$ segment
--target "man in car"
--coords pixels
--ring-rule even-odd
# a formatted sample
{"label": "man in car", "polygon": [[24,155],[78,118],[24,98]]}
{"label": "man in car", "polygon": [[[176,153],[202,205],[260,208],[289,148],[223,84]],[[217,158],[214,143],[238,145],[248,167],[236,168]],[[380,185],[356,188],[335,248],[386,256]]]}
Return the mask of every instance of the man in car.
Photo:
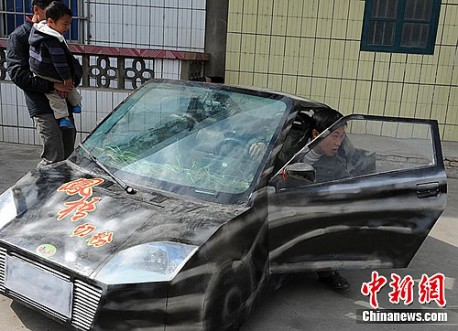
{"label": "man in car", "polygon": [[[311,116],[307,114],[299,114],[283,145],[276,162],[275,168],[279,169],[285,165],[300,150],[307,144],[335,122],[344,116],[337,111],[329,108],[314,109]],[[326,137],[321,143],[311,150],[300,159],[296,161],[306,163],[312,166],[315,170],[316,182],[320,182],[349,177],[352,176],[347,168],[347,163],[345,158],[339,155],[339,151],[345,138],[345,124]],[[318,273],[319,280],[335,290],[340,291],[346,291],[350,286],[349,282],[336,271],[322,271]],[[283,179],[274,179],[273,184],[279,188],[297,185],[305,185],[302,180],[297,181],[293,178],[287,178],[282,176]]]}
{"label": "man in car", "polygon": [[[316,181],[320,182],[350,177],[351,175],[350,171],[347,166],[347,159],[341,155],[343,153],[338,153],[345,137],[345,126],[340,126],[327,136],[323,141],[304,156],[302,162],[312,165],[316,173]],[[343,116],[340,112],[329,108],[323,108],[315,111],[312,116],[311,125],[311,140],[314,139],[327,128]]]}
{"label": "man in car", "polygon": [[[345,131],[347,123],[343,123],[306,154],[302,156],[298,155],[294,161],[306,163],[312,166],[315,171],[315,182],[323,182],[364,175],[375,171],[375,155],[365,150],[354,148],[346,136]],[[279,154],[275,167],[278,169],[284,166],[298,152],[308,143],[319,136],[322,132],[344,116],[339,112],[330,108],[313,109],[313,115],[303,114],[299,113],[298,118],[294,121],[301,124],[294,124],[288,135]],[[341,291],[347,290],[350,286],[347,280],[340,275],[337,271],[332,272],[318,272],[319,279],[334,289]],[[292,185],[304,185],[304,181],[298,181],[293,178],[283,178],[283,180],[279,179],[274,179],[272,183],[279,188]],[[252,152],[250,148],[250,156]]]}
{"label": "man in car", "polygon": [[[353,146],[346,136],[345,131],[346,124],[343,124],[332,132],[308,153],[303,157],[302,162],[309,164],[315,169],[316,182],[322,182],[364,175],[371,173],[375,171],[375,155],[368,151],[355,148]],[[328,108],[323,108],[315,111],[312,116],[311,121],[311,140],[315,139],[322,132],[343,116],[342,114],[335,110]]]}
{"label": "man in car", "polygon": [[[351,173],[347,167],[347,160],[338,153],[341,147],[345,137],[345,126],[341,126],[336,129],[317,146],[304,156],[302,162],[307,163],[313,166],[315,170],[316,181],[319,182],[343,178],[350,177]],[[343,116],[340,112],[329,108],[315,110],[311,118],[310,137],[311,141],[322,132]],[[323,271],[318,273],[319,280],[335,290],[340,291],[344,291],[349,289],[350,283],[336,271]]]}

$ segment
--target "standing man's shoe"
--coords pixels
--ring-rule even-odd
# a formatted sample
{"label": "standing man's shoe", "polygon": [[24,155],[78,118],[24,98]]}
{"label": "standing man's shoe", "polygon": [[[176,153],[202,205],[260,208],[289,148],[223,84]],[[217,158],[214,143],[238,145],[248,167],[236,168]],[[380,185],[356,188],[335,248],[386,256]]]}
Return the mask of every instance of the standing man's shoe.
{"label": "standing man's shoe", "polygon": [[341,276],[339,272],[335,271],[328,275],[323,273],[319,273],[319,280],[334,290],[339,291],[345,291],[349,289],[350,288],[350,284],[345,278]]}

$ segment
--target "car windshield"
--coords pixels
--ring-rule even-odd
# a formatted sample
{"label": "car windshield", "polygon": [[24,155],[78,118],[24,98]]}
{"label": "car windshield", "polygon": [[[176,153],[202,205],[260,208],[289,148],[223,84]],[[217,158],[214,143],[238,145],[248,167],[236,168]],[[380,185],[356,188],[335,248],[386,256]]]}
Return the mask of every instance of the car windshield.
{"label": "car windshield", "polygon": [[[217,199],[221,195],[240,195],[248,192],[255,186],[257,176],[267,155],[270,143],[290,103],[288,98],[274,94],[249,92],[220,85],[184,82],[154,81],[145,85],[124,102],[108,117],[99,126],[84,142],[85,147],[118,177],[132,184],[147,187],[154,187],[181,193],[189,192],[209,196],[216,201],[231,201],[238,200],[233,198]],[[257,146],[260,153],[249,153],[251,146]]]}

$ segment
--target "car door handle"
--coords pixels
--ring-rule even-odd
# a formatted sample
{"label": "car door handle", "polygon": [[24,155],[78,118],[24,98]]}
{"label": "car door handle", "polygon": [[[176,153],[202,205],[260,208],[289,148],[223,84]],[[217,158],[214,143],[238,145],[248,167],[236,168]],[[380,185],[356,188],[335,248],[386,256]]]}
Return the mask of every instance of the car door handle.
{"label": "car door handle", "polygon": [[437,182],[433,182],[429,183],[425,183],[417,184],[417,197],[420,198],[425,198],[429,197],[438,196],[440,191],[439,188],[439,183]]}

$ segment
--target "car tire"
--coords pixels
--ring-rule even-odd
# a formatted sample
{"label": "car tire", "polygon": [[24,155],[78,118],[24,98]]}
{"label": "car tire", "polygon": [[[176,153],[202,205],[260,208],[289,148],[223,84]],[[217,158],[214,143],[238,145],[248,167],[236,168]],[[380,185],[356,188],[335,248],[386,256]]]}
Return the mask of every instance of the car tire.
{"label": "car tire", "polygon": [[210,331],[217,330],[219,331],[238,330],[248,316],[249,308],[247,305],[247,300],[253,291],[253,283],[249,268],[242,261],[234,261],[222,267],[210,282],[207,292],[204,311],[204,318],[205,330]]}

